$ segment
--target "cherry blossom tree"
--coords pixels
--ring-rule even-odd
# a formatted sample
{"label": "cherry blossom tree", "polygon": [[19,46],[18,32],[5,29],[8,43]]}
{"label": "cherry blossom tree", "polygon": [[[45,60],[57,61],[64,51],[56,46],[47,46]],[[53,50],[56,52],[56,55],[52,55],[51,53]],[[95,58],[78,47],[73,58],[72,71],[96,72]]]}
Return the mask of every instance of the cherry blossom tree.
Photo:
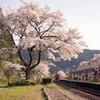
{"label": "cherry blossom tree", "polygon": [[[82,52],[82,50],[81,46],[86,46],[84,42],[83,40],[82,42],[82,37],[78,31],[77,29],[68,28],[66,21],[66,20],[63,16],[63,15],[59,10],[57,11],[50,11],[50,7],[47,6],[47,5],[43,8],[40,7],[39,4],[38,4],[34,2],[28,3],[21,0],[22,4],[19,8],[14,10],[10,8],[9,9],[6,13],[4,20],[6,24],[5,27],[9,34],[13,42],[14,48],[17,50],[13,50],[17,52],[20,59],[21,59],[22,63],[25,66],[21,69],[26,73],[26,79],[29,79],[30,77],[31,71],[38,66],[41,62],[41,55],[43,52],[47,52],[46,53],[50,59],[52,59],[56,61],[62,59],[67,60],[65,59],[71,60],[72,57],[77,58],[78,56],[77,54],[81,52]],[[22,52],[24,51],[27,50],[28,52],[29,58],[29,62],[25,61],[24,57],[22,56]],[[17,39],[19,40],[16,44],[15,37],[16,36],[20,37]],[[54,53],[58,53],[59,55],[56,59]]]}
{"label": "cherry blossom tree", "polygon": [[92,68],[99,68],[100,66],[100,54],[95,54],[93,58],[88,61],[85,61],[81,62],[78,68],[78,70],[80,70]]}
{"label": "cherry blossom tree", "polygon": [[[6,59],[5,58],[10,55],[11,57],[10,53],[11,55],[13,51],[11,50],[13,50],[13,46],[14,46],[11,40],[11,36],[9,36],[9,34],[7,30],[6,29],[6,23],[5,22],[3,13],[1,7],[0,10],[0,60]],[[2,57],[3,59],[1,59]]]}
{"label": "cherry blossom tree", "polygon": [[89,74],[90,79],[92,75],[94,75],[94,79],[98,79],[100,76],[99,77],[100,69],[100,54],[95,54],[93,58],[88,61],[85,61],[81,62],[77,70],[80,71],[85,71],[82,73],[86,73],[88,77]]}
{"label": "cherry blossom tree", "polygon": [[47,63],[42,62],[38,65],[36,65],[38,66],[34,68],[31,73],[31,78],[34,78],[34,80],[39,80],[43,77],[46,77],[50,75],[49,69],[51,68],[49,67],[48,67]]}
{"label": "cherry blossom tree", "polygon": [[61,77],[66,77],[66,74],[62,71],[58,71],[57,74],[58,75]]}
{"label": "cherry blossom tree", "polygon": [[88,67],[88,61],[82,61],[79,65],[78,69],[76,70],[81,70],[89,68]]}

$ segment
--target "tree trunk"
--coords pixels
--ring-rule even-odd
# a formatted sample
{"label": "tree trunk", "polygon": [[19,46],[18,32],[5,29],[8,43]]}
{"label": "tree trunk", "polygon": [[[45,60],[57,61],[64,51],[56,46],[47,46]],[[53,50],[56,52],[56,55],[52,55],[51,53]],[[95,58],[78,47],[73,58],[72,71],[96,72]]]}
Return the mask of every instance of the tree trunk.
{"label": "tree trunk", "polygon": [[26,73],[26,80],[29,80],[30,78],[31,71],[30,68],[27,68],[26,71],[25,75]]}

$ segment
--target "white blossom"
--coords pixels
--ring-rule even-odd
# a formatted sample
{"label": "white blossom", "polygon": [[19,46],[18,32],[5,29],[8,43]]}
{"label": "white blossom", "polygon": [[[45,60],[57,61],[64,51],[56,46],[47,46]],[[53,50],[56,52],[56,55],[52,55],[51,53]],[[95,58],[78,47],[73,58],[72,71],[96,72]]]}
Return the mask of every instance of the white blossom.
{"label": "white blossom", "polygon": [[61,77],[66,77],[66,74],[62,71],[58,71],[57,74]]}
{"label": "white blossom", "polygon": [[[69,28],[66,22],[66,20],[63,16],[63,15],[60,10],[54,11],[50,11],[50,7],[47,6],[47,5],[43,8],[40,7],[39,4],[35,3],[36,2],[28,3],[22,0],[19,0],[22,2],[22,6],[21,6],[17,9],[14,10],[12,9],[9,10],[9,13],[6,13],[5,18],[5,22],[7,25],[6,27],[9,31],[10,35],[12,35],[13,40],[14,40],[14,34],[18,36],[19,36],[19,43],[18,45],[14,44],[18,52],[19,56],[21,60],[25,66],[24,69],[26,73],[27,74],[29,69],[33,69],[38,67],[39,63],[41,64],[41,53],[45,51],[49,52],[48,53],[48,58],[52,59],[56,61],[60,61],[61,59],[66,60],[71,60],[72,57],[76,58],[78,57],[78,53],[82,52],[82,46],[86,46],[84,42],[80,39],[82,39],[82,37],[78,31],[79,30],[75,29]],[[22,55],[23,50],[27,50],[30,58],[30,60],[28,64],[23,58]],[[36,55],[34,55],[33,51],[36,51],[37,53],[37,61],[33,61],[33,56],[36,56]],[[55,53],[58,53],[59,55],[59,56],[55,58]],[[46,66],[42,64],[41,67]],[[29,75],[29,74],[27,75],[28,77]],[[43,69],[45,69],[44,67]]]}

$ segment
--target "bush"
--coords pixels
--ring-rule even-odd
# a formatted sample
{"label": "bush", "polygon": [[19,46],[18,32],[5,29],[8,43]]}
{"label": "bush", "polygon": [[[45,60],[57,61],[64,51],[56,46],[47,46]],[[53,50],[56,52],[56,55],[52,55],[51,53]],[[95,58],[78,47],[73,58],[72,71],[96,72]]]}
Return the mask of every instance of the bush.
{"label": "bush", "polygon": [[16,81],[8,82],[8,86],[20,86],[31,85],[35,85],[35,81],[29,80],[18,80],[20,81]]}
{"label": "bush", "polygon": [[93,82],[97,82],[97,80],[95,79],[93,80],[91,81]]}
{"label": "bush", "polygon": [[50,83],[48,84],[52,83],[52,78],[43,78],[42,83],[43,84],[47,84]]}
{"label": "bush", "polygon": [[78,80],[78,77],[74,77],[74,80]]}
{"label": "bush", "polygon": [[70,79],[72,79],[68,76],[64,78],[68,80]]}

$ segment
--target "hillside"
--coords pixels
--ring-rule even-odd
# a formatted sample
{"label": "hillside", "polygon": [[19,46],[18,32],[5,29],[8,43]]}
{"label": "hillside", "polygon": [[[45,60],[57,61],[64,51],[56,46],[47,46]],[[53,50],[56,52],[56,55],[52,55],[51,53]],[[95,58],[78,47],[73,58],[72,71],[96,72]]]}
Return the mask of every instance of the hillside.
{"label": "hillside", "polygon": [[[68,61],[61,60],[60,62],[54,62],[52,59],[51,61],[58,67],[50,66],[51,67],[50,70],[51,73],[55,73],[60,70],[63,70],[64,72],[69,71],[67,72],[74,70],[76,70],[79,65],[79,63],[83,61],[88,60],[94,57],[94,54],[100,54],[100,50],[93,50],[85,49],[84,48],[83,53],[80,53],[78,59],[76,59],[72,58],[71,61],[66,60]],[[23,56],[26,61],[29,61],[29,55],[27,55],[27,51],[25,51],[24,53],[23,51]],[[44,59],[46,59],[44,55],[43,58]],[[56,54],[55,54],[56,56],[58,55]]]}
{"label": "hillside", "polygon": [[52,62],[55,63],[57,67],[52,67],[51,65],[50,72],[53,73],[54,73],[60,70],[63,70],[64,72],[69,71],[67,72],[74,70],[76,70],[78,67],[80,62],[87,60],[88,60],[94,57],[94,54],[100,54],[100,50],[94,50],[84,49],[83,53],[80,53],[78,59],[76,59],[72,58],[71,61],[67,61],[69,60],[65,61],[61,60],[60,62]]}

